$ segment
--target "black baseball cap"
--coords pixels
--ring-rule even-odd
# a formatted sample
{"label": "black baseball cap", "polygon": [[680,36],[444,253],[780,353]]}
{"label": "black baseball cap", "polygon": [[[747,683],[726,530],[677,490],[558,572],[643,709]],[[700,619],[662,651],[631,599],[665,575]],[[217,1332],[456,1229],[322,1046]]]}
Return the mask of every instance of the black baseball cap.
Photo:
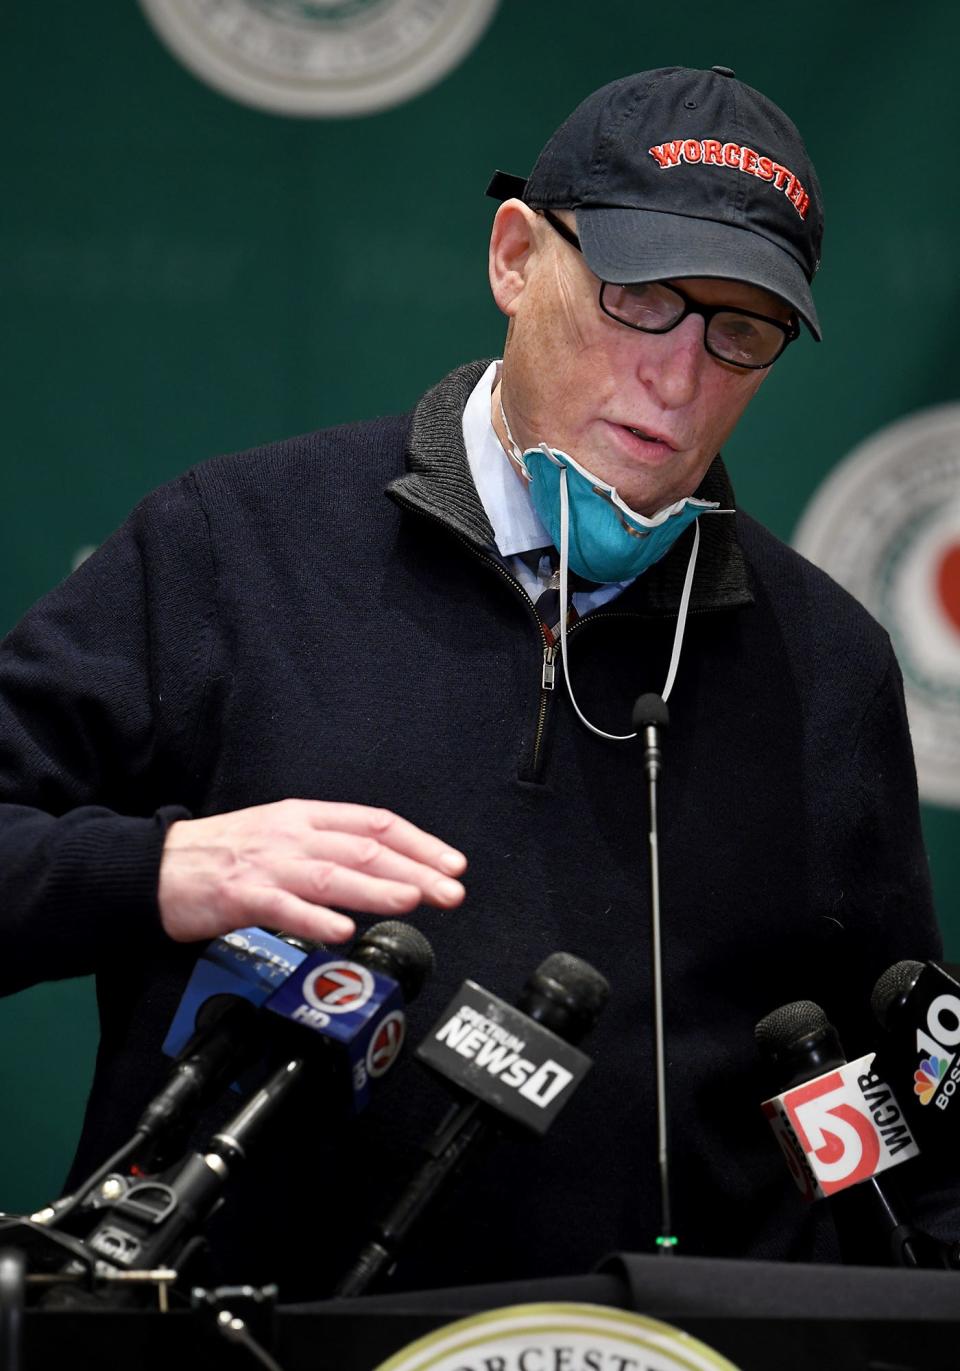
{"label": "black baseball cap", "polygon": [[500,201],[516,196],[533,208],[573,209],[586,264],[603,280],[622,283],[689,277],[714,277],[743,281],[771,291],[792,306],[818,340],[821,334],[810,286],[820,262],[823,228],[821,191],[813,166],[796,126],[771,100],[738,80],[729,68],[720,66],[705,71],[671,66],[618,79],[589,95],[549,139],[527,180],[497,171],[486,192]]}

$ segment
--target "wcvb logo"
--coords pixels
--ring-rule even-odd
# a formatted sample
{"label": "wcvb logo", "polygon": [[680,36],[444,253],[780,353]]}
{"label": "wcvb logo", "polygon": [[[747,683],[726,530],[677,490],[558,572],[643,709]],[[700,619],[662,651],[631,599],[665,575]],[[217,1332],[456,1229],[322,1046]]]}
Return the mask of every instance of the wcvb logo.
{"label": "wcvb logo", "polygon": [[849,1102],[850,1091],[839,1070],[818,1078],[789,1092],[783,1097],[785,1110],[803,1150],[810,1159],[823,1194],[828,1195],[869,1178],[876,1172],[881,1153],[880,1143],[871,1118]]}

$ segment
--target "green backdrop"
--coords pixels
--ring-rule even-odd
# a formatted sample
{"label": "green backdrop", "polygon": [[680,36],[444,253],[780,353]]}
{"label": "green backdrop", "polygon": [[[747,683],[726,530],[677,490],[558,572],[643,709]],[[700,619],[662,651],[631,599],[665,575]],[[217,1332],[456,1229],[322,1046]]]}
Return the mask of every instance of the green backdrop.
{"label": "green backdrop", "polygon": [[[727,451],[740,502],[785,538],[826,471],[858,441],[901,414],[956,397],[958,47],[960,14],[952,0],[776,6],[766,3],[658,5],[629,0],[505,0],[480,44],[444,82],[398,108],[369,117],[325,122],[287,119],[235,104],[194,79],[161,45],[132,0],[46,3],[6,0],[0,22],[6,145],[0,273],[7,344],[0,374],[4,421],[0,628],[69,571],[77,550],[100,541],[145,491],[206,456],[341,420],[400,410],[457,362],[498,351],[503,327],[485,286],[485,243],[493,207],[481,194],[493,167],[526,172],[545,137],[585,93],[620,74],[650,66],[727,64],[783,105],[800,123],[820,174],[828,209],[825,259],[817,294],[826,342],[801,341],[773,373]],[[68,1161],[92,1067],[96,1012],[89,982],[36,988],[1,1003],[3,1132],[0,1144],[0,1206],[27,1209],[55,1193]],[[960,959],[960,812],[927,808],[924,821],[949,954]]]}

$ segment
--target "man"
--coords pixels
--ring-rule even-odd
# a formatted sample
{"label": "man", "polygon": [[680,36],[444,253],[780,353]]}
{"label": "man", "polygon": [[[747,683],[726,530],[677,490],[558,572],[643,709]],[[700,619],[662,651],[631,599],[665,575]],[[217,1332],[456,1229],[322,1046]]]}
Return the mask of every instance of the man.
{"label": "man", "polygon": [[[660,811],[664,966],[676,1232],[683,1252],[792,1258],[835,1255],[828,1216],[802,1207],[758,1112],[764,1088],[751,1038],[755,1021],[781,1002],[814,997],[864,1051],[866,997],[875,975],[896,959],[938,952],[898,670],[885,634],[850,598],[736,508],[718,450],[801,323],[820,336],[809,284],[818,266],[822,223],[817,180],[796,129],[777,108],[726,70],[670,69],[631,76],[595,92],[554,135],[525,185],[501,176],[490,253],[490,285],[509,326],[502,364],[471,364],[446,377],[408,416],[334,429],[204,465],[147,499],[108,544],[25,619],[3,648],[0,763],[6,800],[0,842],[8,991],[40,978],[97,971],[103,1038],[74,1182],[123,1140],[164,1071],[159,1048],[201,940],[252,922],[335,942],[351,936],[354,915],[412,913],[437,950],[438,973],[411,1015],[415,1040],[466,975],[510,999],[541,959],[558,948],[584,956],[611,980],[612,999],[589,1045],[597,1066],[550,1136],[536,1146],[507,1141],[480,1162],[413,1241],[397,1279],[421,1286],[585,1270],[611,1249],[651,1249],[657,1226],[644,783],[629,724],[634,698],[649,690],[671,696]],[[311,1109],[277,1129],[214,1234],[226,1275],[280,1281],[284,1295],[325,1293],[399,1187],[444,1108],[444,1091],[410,1063],[390,1074],[368,1114],[351,1125],[311,1097]]]}

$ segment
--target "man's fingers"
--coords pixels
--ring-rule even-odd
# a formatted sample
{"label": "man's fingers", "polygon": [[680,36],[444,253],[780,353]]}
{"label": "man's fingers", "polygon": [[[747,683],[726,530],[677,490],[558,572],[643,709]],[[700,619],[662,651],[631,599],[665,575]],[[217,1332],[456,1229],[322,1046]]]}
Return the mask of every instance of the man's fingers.
{"label": "man's fingers", "polygon": [[304,860],[279,861],[272,864],[271,879],[279,887],[306,901],[323,906],[343,907],[352,911],[392,916],[408,913],[420,903],[422,898],[420,889],[414,884],[382,879],[327,860]]}
{"label": "man's fingers", "polygon": [[305,847],[307,856],[336,863],[383,879],[416,886],[421,893],[421,900],[447,909],[461,903],[465,895],[464,887],[457,881],[438,872],[435,867],[415,860],[383,844],[376,838],[340,832],[326,831],[313,834]]}
{"label": "man's fingers", "polygon": [[383,845],[416,861],[425,863],[440,872],[454,876],[462,874],[467,864],[464,854],[413,824],[388,810],[353,804],[312,801],[309,805],[309,823],[318,830],[334,830],[374,838]]}
{"label": "man's fingers", "polygon": [[311,903],[280,887],[251,887],[246,893],[251,923],[271,927],[310,941],[328,943],[338,943],[350,939],[356,931],[354,922],[339,912]]}

